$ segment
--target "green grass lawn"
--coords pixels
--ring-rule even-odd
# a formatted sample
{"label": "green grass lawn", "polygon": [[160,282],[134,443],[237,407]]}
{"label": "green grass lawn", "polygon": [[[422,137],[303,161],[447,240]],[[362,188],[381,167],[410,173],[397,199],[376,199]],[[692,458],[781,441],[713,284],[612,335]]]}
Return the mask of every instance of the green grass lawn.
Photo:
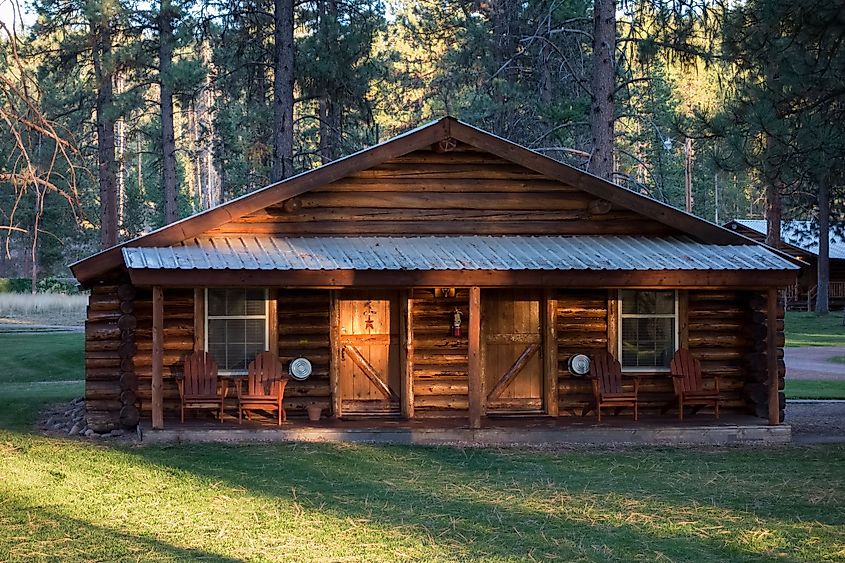
{"label": "green grass lawn", "polygon": [[823,316],[819,316],[814,313],[798,312],[787,312],[785,316],[785,328],[786,346],[790,347],[805,346],[845,346],[845,327],[842,323],[842,313],[836,312]]}
{"label": "green grass lawn", "polygon": [[0,431],[0,560],[210,560],[225,561],[384,560],[502,560],[831,561],[845,558],[845,447],[698,450],[566,451],[557,452],[352,445],[321,445],[132,447],[43,438]]}
{"label": "green grass lawn", "polygon": [[0,333],[0,421],[0,428],[28,429],[33,425],[39,411],[47,404],[69,400],[83,395],[83,350],[84,336],[79,333]]}
{"label": "green grass lawn", "polygon": [[55,333],[17,332],[15,333],[0,333],[0,383],[22,383],[31,382],[84,380],[83,348],[85,336],[81,333]]}
{"label": "green grass lawn", "polygon": [[[393,561],[397,560],[768,561],[833,561],[845,558],[845,445],[759,449],[662,449],[545,451],[350,445],[219,445],[137,446],[118,442],[49,438],[29,431],[43,403],[79,396],[82,384],[25,382],[5,359],[0,379],[0,561],[197,561]],[[42,338],[55,350],[65,350],[68,343],[40,335],[16,343],[15,354],[38,351],[40,365],[51,370],[56,364]],[[0,347],[7,351],[8,335],[0,335]]]}
{"label": "green grass lawn", "polygon": [[845,399],[845,381],[819,380],[790,380],[787,375],[785,390],[786,398],[793,399]]}

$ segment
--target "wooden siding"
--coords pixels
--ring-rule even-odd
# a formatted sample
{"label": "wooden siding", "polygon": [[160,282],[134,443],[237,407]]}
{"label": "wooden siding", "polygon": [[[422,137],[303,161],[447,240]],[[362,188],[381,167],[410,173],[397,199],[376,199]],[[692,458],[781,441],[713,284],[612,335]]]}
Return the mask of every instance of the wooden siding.
{"label": "wooden siding", "polygon": [[462,150],[446,153],[417,151],[252,213],[208,231],[208,235],[272,233],[286,235],[349,234],[602,234],[668,234],[677,232],[664,224],[610,204],[587,193],[490,154],[473,150],[464,144]]}
{"label": "wooden siding", "polygon": [[[468,345],[467,330],[469,326],[469,289],[458,288],[454,297],[435,297],[433,289],[418,289],[412,292],[412,331],[413,353],[412,359],[414,410],[416,416],[468,416]],[[462,313],[462,332],[460,337],[453,336],[451,329],[453,315],[456,308]]]}
{"label": "wooden siding", "polygon": [[312,375],[305,381],[289,381],[285,391],[285,407],[289,414],[296,416],[304,413],[308,405],[315,404],[323,408],[324,414],[331,414],[331,395],[329,379],[330,346],[329,341],[329,319],[330,293],[326,290],[277,290],[278,306],[278,350],[280,359],[286,370],[290,361],[301,356],[309,359],[312,364]]}
{"label": "wooden siding", "polygon": [[[165,411],[176,411],[179,407],[179,397],[175,376],[182,372],[185,357],[194,350],[194,291],[190,289],[174,289],[168,288],[163,290],[163,311],[164,315],[163,332],[164,353],[163,358],[163,403]],[[152,394],[151,390],[152,378],[152,318],[153,308],[151,290],[138,288],[135,305],[138,326],[136,332],[137,353],[135,357],[135,370],[138,381],[138,394],[143,412],[149,413],[151,408]]]}
{"label": "wooden siding", "polygon": [[[706,377],[720,375],[725,409],[766,416],[768,405],[767,383],[766,294],[747,291],[688,291],[684,296],[688,313],[682,320],[682,340],[700,361]],[[120,424],[127,405],[138,405],[147,416],[151,409],[152,291],[138,289],[130,304],[116,296],[118,285],[101,285],[92,290],[86,325],[86,394],[90,420],[103,432]],[[453,297],[435,297],[434,289],[416,289],[410,293],[411,359],[413,410],[416,417],[468,417],[468,365],[469,289],[459,288]],[[319,404],[329,415],[332,405],[330,378],[330,290],[279,290],[277,315],[278,351],[284,365],[301,355],[313,362],[313,375],[305,382],[290,381],[284,403],[293,416],[303,415],[308,404]],[[549,292],[555,306],[558,379],[558,408],[560,416],[576,416],[591,399],[591,381],[571,375],[566,368],[569,357],[577,353],[591,354],[614,347],[607,337],[614,332],[613,293],[603,289],[561,290]],[[184,358],[194,347],[194,291],[168,288],[164,292],[164,409],[173,412],[179,405],[174,376],[182,370]],[[640,374],[641,408],[654,414],[673,399],[671,380],[667,372]],[[785,370],[783,359],[783,308],[778,311],[776,351],[781,389]],[[452,336],[451,323],[455,308],[463,313],[462,336]],[[129,360],[121,357],[121,350],[137,350]]]}
{"label": "wooden siding", "polygon": [[557,305],[556,323],[558,348],[558,383],[559,415],[564,416],[580,415],[581,411],[592,399],[592,386],[589,378],[573,376],[568,370],[568,361],[571,356],[580,353],[591,357],[598,352],[607,349],[608,337],[608,291],[601,289],[593,290],[559,290],[556,295]]}

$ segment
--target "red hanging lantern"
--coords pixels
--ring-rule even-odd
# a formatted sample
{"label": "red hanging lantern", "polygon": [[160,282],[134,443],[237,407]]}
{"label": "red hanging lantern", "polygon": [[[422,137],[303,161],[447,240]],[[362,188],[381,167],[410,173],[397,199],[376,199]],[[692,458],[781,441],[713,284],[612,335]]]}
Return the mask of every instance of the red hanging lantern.
{"label": "red hanging lantern", "polygon": [[460,311],[456,308],[453,314],[452,331],[454,337],[461,337],[461,333],[462,315]]}

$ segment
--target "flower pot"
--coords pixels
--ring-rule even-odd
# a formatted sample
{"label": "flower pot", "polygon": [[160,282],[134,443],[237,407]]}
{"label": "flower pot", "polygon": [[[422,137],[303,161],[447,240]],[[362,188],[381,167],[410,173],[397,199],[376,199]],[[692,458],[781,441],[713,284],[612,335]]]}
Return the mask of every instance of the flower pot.
{"label": "flower pot", "polygon": [[320,406],[315,405],[311,405],[307,407],[307,412],[309,421],[315,422],[320,420],[322,409]]}

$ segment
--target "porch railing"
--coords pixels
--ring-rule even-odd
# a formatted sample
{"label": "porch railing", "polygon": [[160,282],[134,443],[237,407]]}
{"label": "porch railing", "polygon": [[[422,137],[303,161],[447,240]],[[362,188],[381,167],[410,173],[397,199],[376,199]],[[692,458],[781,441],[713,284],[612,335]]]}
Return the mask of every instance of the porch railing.
{"label": "porch railing", "polygon": [[[836,282],[829,282],[828,289],[828,299],[845,299],[845,282],[838,281]],[[818,286],[816,285],[810,287],[807,294],[807,311],[809,312],[813,310],[813,305],[818,293]],[[787,288],[787,293],[791,288]],[[788,292],[787,294],[787,300],[788,298]]]}

